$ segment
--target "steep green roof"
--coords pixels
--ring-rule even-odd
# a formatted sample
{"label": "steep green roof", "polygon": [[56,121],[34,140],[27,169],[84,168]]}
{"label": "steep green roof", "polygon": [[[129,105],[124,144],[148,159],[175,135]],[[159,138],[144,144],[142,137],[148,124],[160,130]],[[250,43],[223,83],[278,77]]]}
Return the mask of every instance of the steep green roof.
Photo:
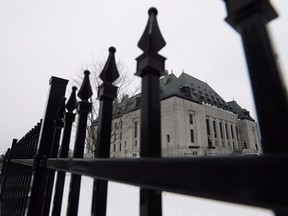
{"label": "steep green roof", "polygon": [[255,121],[250,115],[249,111],[246,111],[248,110],[242,108],[237,102],[233,100],[233,101],[228,102],[229,105],[232,106],[233,110],[232,110],[233,112],[238,114],[238,118],[242,120],[242,119],[246,119],[251,121]]}
{"label": "steep green roof", "polygon": [[[227,102],[211,87],[208,84],[185,73],[183,73],[177,78],[173,73],[160,78],[160,96],[161,100],[163,100],[174,96],[178,97],[200,104],[205,103],[223,110],[229,111],[239,115],[238,116],[239,119],[247,119],[253,121],[255,120],[249,116],[249,112],[246,110],[241,108],[235,101]],[[115,103],[113,113],[113,118],[116,118],[126,113],[136,110],[140,108],[141,100],[141,93],[140,93],[129,98],[128,96],[124,97],[119,103]]]}

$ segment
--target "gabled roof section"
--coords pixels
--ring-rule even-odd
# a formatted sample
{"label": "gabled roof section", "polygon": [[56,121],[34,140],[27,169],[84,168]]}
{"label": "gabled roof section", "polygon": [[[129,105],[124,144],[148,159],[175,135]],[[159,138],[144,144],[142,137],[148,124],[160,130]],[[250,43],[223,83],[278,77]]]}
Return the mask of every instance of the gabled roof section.
{"label": "gabled roof section", "polygon": [[183,91],[183,87],[185,87],[181,81],[172,73],[161,78],[160,81],[160,94],[161,100],[174,96],[176,96],[180,97],[184,99],[190,100],[197,103],[201,103],[201,101],[197,99],[198,98],[188,92]]}
{"label": "gabled roof section", "polygon": [[249,111],[246,111],[248,110],[242,108],[237,102],[233,100],[233,101],[228,102],[228,103],[232,108],[232,112],[233,112],[237,114],[238,114],[238,118],[242,120],[244,119],[249,120],[254,122],[255,121],[250,115]]}
{"label": "gabled roof section", "polygon": [[124,96],[119,103],[114,101],[113,112],[113,114],[112,119],[117,118],[121,116],[126,113],[128,113],[132,111],[140,108],[141,102],[141,93],[139,93],[135,95],[130,97],[127,95]]}
{"label": "gabled roof section", "polygon": [[200,80],[185,73],[183,73],[179,76],[178,80],[183,84],[181,85],[190,87],[191,94],[193,95],[202,103],[210,104],[211,105],[224,110],[231,111],[232,107],[228,105],[226,101],[212,88],[206,83]]}

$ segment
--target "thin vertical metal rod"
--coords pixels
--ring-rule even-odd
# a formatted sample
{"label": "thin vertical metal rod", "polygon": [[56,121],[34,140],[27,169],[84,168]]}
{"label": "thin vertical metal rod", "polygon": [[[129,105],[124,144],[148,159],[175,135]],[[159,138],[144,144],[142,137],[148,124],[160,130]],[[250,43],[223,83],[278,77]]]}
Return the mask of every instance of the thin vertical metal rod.
{"label": "thin vertical metal rod", "polygon": [[[63,116],[64,118],[65,106],[65,102],[66,98],[64,96],[62,99],[62,102],[59,109],[57,114],[57,118],[55,120],[53,142],[51,151],[50,158],[56,158],[58,153],[59,145],[60,138],[62,129],[64,127]],[[55,170],[49,170],[48,176],[48,180],[47,182],[45,196],[44,205],[42,213],[43,216],[48,216],[49,214],[51,203],[52,194],[54,182],[55,172]]]}
{"label": "thin vertical metal rod", "polygon": [[[61,148],[59,157],[62,158],[68,158],[70,140],[71,136],[72,129],[72,125],[75,119],[75,115],[77,115],[72,112],[76,109],[77,104],[76,97],[76,92],[77,88],[73,86],[72,91],[72,92],[68,101],[66,105],[66,110],[67,108],[68,112],[65,112],[64,119],[64,128],[61,145]],[[57,175],[55,189],[53,204],[52,213],[53,216],[60,216],[61,212],[62,203],[65,180],[65,177],[66,173],[58,170]]]}
{"label": "thin vertical metal rod", "polygon": [[[78,104],[78,120],[76,136],[73,155],[73,158],[83,158],[85,139],[86,135],[87,123],[88,114],[92,111],[92,103],[88,102],[89,98],[93,95],[89,79],[90,72],[86,70],[84,73],[84,79],[81,87],[78,93],[78,97],[82,100]],[[67,212],[67,216],[76,216],[78,213],[79,196],[80,192],[81,180],[81,175],[71,174],[70,188],[68,198]]]}
{"label": "thin vertical metal rod", "polygon": [[[99,86],[98,93],[99,91],[98,98],[100,101],[99,114],[97,135],[97,139],[95,145],[95,150],[94,154],[95,158],[109,158],[110,154],[111,129],[112,119],[113,101],[117,96],[117,87],[112,84],[119,76],[119,75],[115,61],[115,57],[114,55],[117,50],[113,47],[109,47],[109,55],[103,70],[100,75],[100,77],[103,81],[103,85]],[[91,214],[93,216],[106,216],[107,198],[107,184],[108,182],[104,180],[94,179],[93,188],[93,192]]]}
{"label": "thin vertical metal rod", "polygon": [[[156,17],[158,12],[155,8],[151,8],[148,13],[149,15],[149,19],[146,27],[138,45],[144,52],[142,55],[137,58],[137,70],[136,75],[142,77],[141,110],[141,134],[140,157],[161,157],[161,121],[160,98],[160,83],[159,79],[164,73],[164,66],[165,58],[159,55],[158,52],[166,45],[159,28]],[[140,188],[140,216],[158,216],[162,215],[162,202],[161,191],[157,191],[144,188]]]}

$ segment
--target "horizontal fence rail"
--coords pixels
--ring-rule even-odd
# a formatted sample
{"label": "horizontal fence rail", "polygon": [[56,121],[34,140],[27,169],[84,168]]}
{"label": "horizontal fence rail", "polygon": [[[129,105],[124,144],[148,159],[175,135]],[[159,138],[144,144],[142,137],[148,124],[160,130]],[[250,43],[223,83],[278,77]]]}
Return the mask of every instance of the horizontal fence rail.
{"label": "horizontal fence rail", "polygon": [[[286,139],[288,116],[287,94],[276,64],[268,33],[265,25],[277,15],[268,0],[225,0],[228,14],[226,20],[241,36],[245,52],[263,140],[263,156],[200,157],[188,158],[161,158],[161,123],[159,78],[164,74],[165,58],[157,53],[166,45],[157,22],[157,9],[150,8],[147,25],[137,46],[144,52],[137,59],[137,75],[142,78],[141,109],[141,127],[140,158],[135,159],[127,158],[120,159],[110,158],[111,130],[113,101],[117,96],[118,87],[113,84],[119,77],[114,55],[117,49],[109,47],[109,56],[99,78],[104,82],[98,89],[98,98],[100,102],[97,137],[93,159],[83,159],[88,114],[92,111],[91,98],[93,94],[89,78],[89,71],[85,71],[83,81],[77,95],[81,100],[76,99],[76,87],[72,88],[71,94],[66,104],[65,93],[68,81],[57,77],[51,79],[47,106],[43,120],[39,123],[19,141],[15,139],[5,155],[0,178],[0,211],[3,216],[25,215],[32,216],[60,215],[61,211],[66,172],[72,173],[68,199],[67,216],[82,215],[78,212],[79,196],[81,189],[81,176],[88,176],[94,179],[91,215],[106,216],[108,181],[115,181],[140,187],[140,216],[162,216],[162,201],[161,192],[165,191],[273,209],[276,216],[288,215],[288,159]],[[72,158],[68,157],[72,126],[76,116],[78,118]],[[273,86],[267,94],[266,86]],[[267,104],[267,99],[272,105]]]}
{"label": "horizontal fence rail", "polygon": [[[219,157],[189,158],[133,159],[47,159],[46,164],[47,168],[57,170],[104,180],[110,180],[147,188],[167,191],[213,199],[263,207],[272,209],[277,208],[287,211],[287,205],[288,199],[287,194],[288,186],[286,183],[288,180],[288,172],[287,168],[288,158],[286,155],[270,155],[272,156],[236,157]],[[28,166],[33,166],[33,160],[14,159],[12,162]],[[282,179],[277,179],[277,184],[270,185],[279,175]],[[221,176],[221,178],[215,178],[215,176]]]}

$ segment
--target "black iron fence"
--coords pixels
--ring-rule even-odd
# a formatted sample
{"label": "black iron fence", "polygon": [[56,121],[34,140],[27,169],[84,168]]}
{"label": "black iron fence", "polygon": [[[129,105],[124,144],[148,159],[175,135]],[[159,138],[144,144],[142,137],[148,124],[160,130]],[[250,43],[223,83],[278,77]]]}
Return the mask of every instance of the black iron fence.
{"label": "black iron fence", "polygon": [[[109,159],[112,112],[112,103],[117,94],[117,87],[112,84],[119,76],[114,58],[115,48],[110,47],[108,60],[100,76],[103,82],[98,91],[98,97],[100,101],[98,134],[95,146],[95,159],[83,159],[87,117],[93,105],[88,101],[92,94],[89,78],[89,71],[84,72],[85,76],[78,94],[80,101],[76,101],[76,90],[74,86],[67,104],[64,97],[68,80],[52,77],[46,112],[42,121],[38,124],[19,141],[14,140],[11,148],[6,152],[1,173],[1,215],[60,215],[66,171],[72,173],[68,201],[67,216],[78,215],[78,210],[81,176],[85,175],[94,178],[93,193],[91,215],[106,215],[107,182],[111,180],[133,185],[140,186],[140,216],[162,215],[161,191],[167,191],[268,208],[273,210],[277,216],[288,214],[288,156],[287,152],[288,148],[286,139],[288,116],[287,93],[281,79],[265,25],[277,15],[268,0],[225,0],[228,13],[227,22],[241,34],[250,75],[262,137],[263,151],[263,157],[231,157],[161,158],[160,98],[159,79],[163,74],[165,58],[157,53],[166,45],[157,23],[157,10],[152,7],[149,11],[149,19],[145,30],[138,44],[143,51],[142,55],[137,58],[137,75],[142,78],[141,129],[141,138],[140,159]],[[68,155],[72,124],[76,114],[78,118],[75,145],[73,151],[73,158],[67,159]],[[55,181],[54,196],[52,192]],[[267,86],[273,86],[268,91]]]}

